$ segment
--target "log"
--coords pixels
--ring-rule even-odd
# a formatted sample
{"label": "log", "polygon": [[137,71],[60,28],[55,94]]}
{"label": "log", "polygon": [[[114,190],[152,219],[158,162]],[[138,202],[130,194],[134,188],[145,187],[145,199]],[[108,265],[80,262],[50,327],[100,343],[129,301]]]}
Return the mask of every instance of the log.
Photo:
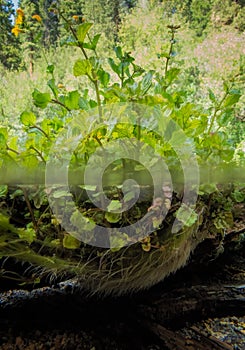
{"label": "log", "polygon": [[[37,322],[62,322],[64,315],[74,321],[93,323],[95,319],[103,321],[105,317],[109,319],[118,317],[127,319],[129,317],[137,322],[142,320],[149,321],[165,326],[180,328],[188,321],[192,322],[210,317],[224,317],[228,315],[245,316],[245,274],[244,243],[239,251],[235,253],[233,251],[225,253],[217,260],[202,269],[202,265],[196,266],[196,257],[193,257],[193,262],[165,281],[146,291],[123,297],[107,297],[103,299],[99,296],[88,297],[83,290],[72,281],[62,282],[53,287],[38,288],[31,291],[21,290],[16,290],[0,293],[0,326],[6,326],[12,322],[21,324],[24,318],[33,322],[33,314],[39,314]],[[196,284],[194,274],[200,275],[203,279]],[[234,281],[236,269],[238,277],[242,275],[243,279]],[[222,282],[222,270],[225,275]]]}

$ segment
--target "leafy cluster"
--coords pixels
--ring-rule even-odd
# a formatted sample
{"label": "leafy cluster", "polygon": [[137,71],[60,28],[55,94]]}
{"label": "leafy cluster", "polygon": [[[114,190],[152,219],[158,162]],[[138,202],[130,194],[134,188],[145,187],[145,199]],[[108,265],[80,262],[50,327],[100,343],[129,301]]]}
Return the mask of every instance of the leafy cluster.
{"label": "leafy cluster", "polygon": [[[0,244],[3,248],[1,257],[18,255],[19,259],[43,266],[49,271],[57,270],[87,276],[92,272],[98,280],[101,272],[106,283],[118,273],[127,286],[131,279],[135,282],[134,288],[139,288],[142,281],[143,267],[154,273],[156,266],[160,269],[169,259],[174,264],[152,280],[157,281],[185,263],[189,253],[202,238],[201,233],[193,244],[192,238],[203,229],[222,235],[234,224],[235,216],[231,206],[244,202],[243,180],[237,177],[228,192],[224,195],[226,181],[230,183],[230,169],[234,175],[235,168],[244,166],[244,152],[236,153],[238,140],[229,136],[226,129],[234,119],[237,104],[242,96],[239,84],[243,76],[243,70],[223,82],[223,92],[221,98],[209,88],[208,92],[209,102],[204,106],[190,100],[183,86],[178,83],[182,69],[174,62],[176,42],[179,25],[169,24],[167,29],[170,39],[166,49],[160,50],[161,70],[147,69],[140,66],[131,53],[120,46],[115,46],[113,56],[104,61],[97,52],[101,35],[92,32],[92,23],[72,17],[67,17],[57,6],[52,10],[62,19],[66,33],[62,44],[81,53],[72,68],[73,76],[78,82],[78,88],[69,90],[56,78],[56,64],[47,63],[46,71],[49,76],[45,92],[35,88],[32,94],[33,107],[22,112],[20,118],[22,129],[20,137],[16,136],[8,125],[0,127],[0,160],[1,182],[7,184],[0,187],[1,206],[6,213],[0,215],[0,224],[10,228],[11,236],[6,237],[6,229],[0,236]],[[59,163],[67,152],[67,147],[81,132],[85,134],[73,152],[69,165],[71,184],[69,192],[63,185],[50,190],[53,208],[63,208],[58,214],[51,210],[44,187],[44,171],[49,159],[50,151],[57,137],[64,131],[75,114],[78,121],[64,144],[58,144],[55,162]],[[128,141],[132,138],[156,151],[147,151],[147,162],[153,167],[159,162],[157,154],[165,160],[176,182],[172,199],[171,195],[172,189],[168,183],[164,184],[158,197],[152,201],[152,183],[145,168],[139,163],[130,161],[130,156],[127,152],[135,151]],[[193,148],[201,173],[201,184],[196,208],[181,203],[183,188],[183,172],[176,148]],[[104,198],[95,183],[89,186],[82,181],[85,169],[92,158],[92,178],[97,166],[103,164],[108,145],[121,139],[125,140],[125,158],[120,157],[106,169],[104,177],[104,190],[110,202],[105,211],[99,209],[93,203],[104,205]],[[110,244],[114,247],[107,252],[97,248],[92,248],[64,230],[62,223],[67,219],[75,231],[86,235],[86,243],[93,244],[90,234],[96,224],[108,228],[117,228],[119,233]],[[124,245],[133,243],[127,235],[120,235],[120,228],[138,221],[142,216],[146,217],[142,230],[153,232],[131,249],[121,249]],[[109,124],[106,111],[111,111],[114,105],[121,106],[116,115],[126,112],[125,102],[133,105],[130,125],[111,118]],[[131,205],[136,196],[129,186],[122,188],[121,181],[129,178],[133,172],[141,188],[141,202]],[[151,119],[143,128],[136,118],[147,118],[143,111],[148,108],[154,110],[159,119],[151,130]],[[181,234],[173,235],[170,228],[176,218],[182,228]],[[7,218],[10,207],[12,212],[11,217],[20,228],[14,228]],[[11,183],[16,183],[17,171],[19,186],[12,187]],[[135,272],[131,271],[133,259],[136,264]],[[209,222],[205,214],[214,214]],[[70,206],[71,201],[75,201],[76,209]],[[20,12],[19,19],[24,20],[24,13]],[[106,156],[109,160],[113,152],[107,152]],[[163,222],[163,212],[169,213]],[[97,126],[90,133],[90,125]],[[81,230],[81,212],[84,216]],[[190,242],[187,251],[183,254],[186,249],[186,242]],[[24,182],[30,182],[32,186],[25,186]],[[165,119],[174,122],[166,125]],[[164,139],[158,136],[164,131]],[[149,265],[149,259],[154,262]]]}
{"label": "leafy cluster", "polygon": [[[70,35],[66,40],[67,45],[79,48],[82,54],[82,58],[77,59],[73,67],[73,74],[78,79],[85,78],[89,81],[91,89],[68,91],[55,80],[55,65],[50,64],[46,67],[50,78],[47,83],[49,91],[42,92],[35,88],[32,94],[34,105],[42,110],[52,111],[52,115],[40,120],[37,114],[32,110],[25,110],[20,117],[25,135],[20,139],[13,135],[5,128],[0,128],[1,154],[1,167],[4,171],[6,177],[10,183],[17,163],[20,170],[19,174],[30,174],[30,180],[38,168],[41,174],[39,180],[43,181],[41,169],[46,165],[50,149],[56,137],[70,119],[71,111],[84,111],[88,113],[92,108],[97,108],[101,122],[104,118],[102,106],[116,103],[131,102],[150,106],[175,121],[190,140],[193,140],[199,166],[208,168],[221,166],[243,161],[234,157],[237,140],[230,139],[225,129],[234,118],[235,107],[241,96],[241,92],[236,86],[239,75],[224,83],[224,90],[223,95],[220,99],[216,97],[213,91],[209,90],[210,105],[206,110],[196,104],[189,102],[184,91],[173,87],[180,73],[180,69],[171,65],[178,26],[169,25],[170,43],[167,51],[160,54],[160,58],[163,62],[163,73],[152,70],[147,71],[135,63],[134,57],[128,52],[124,52],[120,46],[115,47],[115,57],[108,58],[108,63],[111,71],[109,72],[103,68],[103,63],[98,55],[96,50],[100,35],[96,33],[92,38],[89,34],[93,24],[88,22],[77,23],[72,19],[67,19],[61,12],[67,31]],[[117,139],[134,137],[141,142],[148,143],[163,157],[167,159],[168,165],[175,173],[181,172],[181,166],[175,151],[171,146],[171,142],[180,147],[183,142],[181,135],[176,131],[167,136],[165,140],[161,140],[157,134],[133,125],[124,129],[122,125],[115,124],[113,128],[104,126],[86,136],[75,151],[70,164],[72,171],[85,168],[90,157],[98,147],[103,147]],[[114,168],[108,170],[108,174],[114,171],[116,177],[119,166],[137,173],[139,165],[135,164],[126,164],[122,160],[121,164],[114,164]],[[123,216],[108,214],[103,220],[112,223],[122,222]],[[118,195],[119,188],[115,194],[110,194],[115,206],[120,205]],[[97,159],[98,164],[103,161],[103,151],[101,161]],[[108,208],[109,212],[119,208]],[[128,201],[132,199],[128,193]],[[61,196],[58,192],[57,199]]]}

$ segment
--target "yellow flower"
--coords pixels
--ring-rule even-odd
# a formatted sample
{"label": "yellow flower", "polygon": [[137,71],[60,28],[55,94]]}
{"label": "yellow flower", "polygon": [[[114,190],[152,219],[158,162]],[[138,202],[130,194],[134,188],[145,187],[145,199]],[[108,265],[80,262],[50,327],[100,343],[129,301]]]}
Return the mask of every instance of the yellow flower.
{"label": "yellow flower", "polygon": [[43,21],[42,20],[40,16],[36,14],[32,16],[32,18],[37,20],[39,22]]}
{"label": "yellow flower", "polygon": [[75,15],[71,17],[76,21],[80,20],[79,19],[79,16],[78,15]]}
{"label": "yellow flower", "polygon": [[18,26],[14,26],[16,27],[12,28],[11,32],[17,37],[18,37],[19,33],[23,32],[23,30],[21,30]]}
{"label": "yellow flower", "polygon": [[98,139],[102,139],[103,137],[103,136],[100,131],[98,132],[97,133],[97,137]]}
{"label": "yellow flower", "polygon": [[23,16],[18,14],[15,22],[16,25],[19,25],[23,23]]}
{"label": "yellow flower", "polygon": [[17,15],[15,22],[15,23],[17,26],[23,23],[24,15],[24,13],[22,9],[18,8],[16,11]]}
{"label": "yellow flower", "polygon": [[16,11],[18,16],[20,16],[24,17],[24,11],[20,8],[19,7]]}

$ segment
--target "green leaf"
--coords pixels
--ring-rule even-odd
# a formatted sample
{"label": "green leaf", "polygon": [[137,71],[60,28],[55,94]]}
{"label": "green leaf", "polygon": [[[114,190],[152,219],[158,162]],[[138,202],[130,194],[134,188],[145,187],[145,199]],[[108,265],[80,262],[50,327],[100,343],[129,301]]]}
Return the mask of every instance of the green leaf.
{"label": "green leaf", "polygon": [[160,104],[166,103],[166,99],[161,95],[159,94],[155,94],[157,95],[147,95],[143,97],[143,98],[138,101],[140,103],[144,103],[150,106],[154,106]]}
{"label": "green leaf", "polygon": [[73,69],[73,73],[75,77],[85,75],[90,74],[92,70],[92,66],[90,61],[87,59],[78,59],[75,63]]}
{"label": "green leaf", "polygon": [[91,43],[83,43],[83,47],[91,50],[95,50],[97,46],[98,42],[100,38],[101,34],[98,34],[94,36]]}
{"label": "green leaf", "polygon": [[203,193],[210,194],[211,194],[218,191],[218,189],[215,183],[208,183],[206,184],[201,184],[199,187],[199,191],[197,192],[201,195],[205,194]]}
{"label": "green leaf", "polygon": [[84,97],[80,97],[79,102],[79,108],[83,110],[88,110],[90,107],[89,102]]}
{"label": "green leaf", "polygon": [[25,229],[19,229],[18,232],[19,238],[27,241],[28,243],[32,243],[36,237],[36,234],[34,230],[35,229],[29,228]]}
{"label": "green leaf", "polygon": [[97,75],[100,81],[103,86],[103,87],[107,87],[110,80],[110,76],[109,73],[105,72],[103,69],[99,69],[97,72]]}
{"label": "green leaf", "polygon": [[91,219],[88,218],[83,215],[77,209],[71,216],[70,221],[78,230],[79,231],[92,231],[95,227],[96,226],[95,222]]}
{"label": "green leaf", "polygon": [[1,127],[0,130],[0,132],[3,136],[5,140],[6,142],[8,138],[8,131],[6,127]]}
{"label": "green leaf", "polygon": [[77,46],[77,40],[74,40],[76,39],[72,36],[67,36],[69,37],[62,38],[60,41],[60,43],[61,47],[65,45],[72,46]]}
{"label": "green leaf", "polygon": [[141,82],[141,88],[142,94],[144,94],[148,91],[152,84],[152,77],[153,79],[154,70],[150,70],[146,75],[145,74]]}
{"label": "green leaf", "polygon": [[122,60],[123,56],[122,52],[122,48],[119,46],[118,46],[114,48],[114,50],[118,59],[121,60]]}
{"label": "green leaf", "polygon": [[59,92],[54,79],[50,79],[47,83],[47,84],[53,93],[56,98]]}
{"label": "green leaf", "polygon": [[52,63],[51,65],[48,65],[46,69],[46,72],[52,74],[53,74],[55,67]]}
{"label": "green leaf", "polygon": [[66,107],[70,109],[71,110],[79,109],[79,105],[80,95],[78,91],[76,90],[68,93],[68,96],[65,97],[65,101],[64,102]]}
{"label": "green leaf", "polygon": [[132,64],[134,70],[133,77],[138,77],[142,75],[145,71],[144,69],[137,65],[133,63]]}
{"label": "green leaf", "polygon": [[128,202],[135,198],[135,193],[132,191],[130,191],[126,193],[123,199],[125,201],[123,202]]}
{"label": "green leaf", "polygon": [[237,103],[239,100],[241,96],[241,94],[236,93],[234,94],[228,95],[224,102],[224,107],[229,107]]}
{"label": "green leaf", "polygon": [[70,193],[64,190],[57,190],[53,193],[53,197],[57,199],[59,198],[70,197],[72,196]]}
{"label": "green leaf", "polygon": [[240,191],[236,190],[232,193],[232,197],[237,203],[241,203],[245,201],[245,193],[244,193]]}
{"label": "green leaf", "polygon": [[5,197],[8,192],[8,186],[6,185],[0,185],[0,198],[1,198]]}
{"label": "green leaf", "polygon": [[22,197],[23,195],[23,191],[20,189],[15,190],[13,193],[10,194],[10,199],[14,199],[18,197]]}
{"label": "green leaf", "polygon": [[229,91],[229,87],[227,83],[227,82],[224,81],[223,84],[223,88],[224,92],[228,93],[227,92]]}
{"label": "green leaf", "polygon": [[227,108],[217,119],[218,125],[220,126],[224,126],[228,125],[231,120],[233,120],[234,116],[233,117],[233,112],[232,108]]}
{"label": "green leaf", "polygon": [[48,103],[51,102],[51,95],[48,93],[42,93],[36,89],[35,89],[32,95],[34,102],[35,106],[39,107],[43,109],[47,107]]}
{"label": "green leaf", "polygon": [[110,223],[116,223],[120,221],[121,217],[121,213],[116,213],[106,212],[105,215],[105,219]]}
{"label": "green leaf", "polygon": [[168,83],[169,84],[170,84],[176,79],[180,72],[180,69],[176,68],[171,68],[171,69],[167,71],[166,75],[166,79]]}
{"label": "green leaf", "polygon": [[164,52],[160,54],[157,54],[157,56],[159,59],[162,58],[168,58],[169,60],[170,56],[168,52]]}
{"label": "green leaf", "polygon": [[32,112],[25,111],[21,114],[20,119],[21,123],[26,126],[31,126],[35,125],[36,121],[36,117],[34,113]]}
{"label": "green leaf", "polygon": [[115,234],[111,236],[110,237],[110,244],[111,248],[109,249],[113,252],[116,252],[120,250],[122,248],[128,244],[128,240],[129,238],[127,234],[120,232]]}
{"label": "green leaf", "polygon": [[152,224],[154,229],[158,229],[162,223],[163,221],[163,216],[160,215],[159,217],[153,217],[152,220]]}
{"label": "green leaf", "polygon": [[120,211],[122,208],[122,203],[120,201],[116,200],[111,200],[110,204],[108,205],[107,210],[110,212],[116,211]]}
{"label": "green leaf", "polygon": [[95,192],[97,188],[97,186],[95,185],[80,185],[79,187],[86,190],[86,191],[90,191]]}
{"label": "green leaf", "polygon": [[113,71],[114,71],[119,77],[121,73],[120,68],[117,64],[115,64],[114,60],[112,58],[108,58],[108,62]]}
{"label": "green leaf", "polygon": [[69,234],[65,234],[63,240],[63,247],[69,249],[78,249],[80,246],[81,242],[77,239],[71,235]]}
{"label": "green leaf", "polygon": [[185,204],[183,203],[176,213],[176,218],[184,224],[185,226],[190,227],[197,221],[198,217],[197,213],[192,209]]}
{"label": "green leaf", "polygon": [[183,130],[173,131],[170,141],[170,142],[173,147],[178,147],[185,144],[186,142],[186,135],[181,131]]}
{"label": "green leaf", "polygon": [[209,93],[209,98],[212,102],[216,102],[216,98],[215,95],[211,89],[210,88],[208,89]]}
{"label": "green leaf", "polygon": [[6,139],[3,133],[0,132],[0,148],[2,149],[6,149]]}
{"label": "green leaf", "polygon": [[86,22],[84,23],[83,23],[78,26],[77,33],[77,37],[80,44],[84,44],[83,43],[88,32],[92,26],[94,24]]}

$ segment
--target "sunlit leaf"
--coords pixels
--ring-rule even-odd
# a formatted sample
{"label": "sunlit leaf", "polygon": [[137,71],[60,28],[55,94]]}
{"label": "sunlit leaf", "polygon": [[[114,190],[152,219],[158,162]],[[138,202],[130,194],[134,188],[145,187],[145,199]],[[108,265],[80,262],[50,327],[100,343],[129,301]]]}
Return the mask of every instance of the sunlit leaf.
{"label": "sunlit leaf", "polygon": [[84,44],[83,43],[88,32],[92,26],[94,24],[86,22],[81,24],[80,24],[77,29],[77,37],[80,44]]}
{"label": "sunlit leaf", "polygon": [[75,63],[73,69],[73,73],[75,77],[80,76],[90,74],[92,70],[92,66],[90,61],[87,59],[78,59]]}
{"label": "sunlit leaf", "polygon": [[108,205],[107,210],[110,212],[117,211],[122,209],[122,203],[120,201],[116,200],[111,200],[110,204]]}
{"label": "sunlit leaf", "polygon": [[239,100],[241,96],[241,94],[239,94],[235,93],[237,94],[228,95],[224,102],[224,107],[229,107],[237,103]]}
{"label": "sunlit leaf", "polygon": [[33,101],[34,99],[34,104],[38,107],[42,108],[42,109],[46,108],[48,104],[51,100],[51,97],[49,93],[42,93],[36,89],[35,89],[33,93],[32,92]]}
{"label": "sunlit leaf", "polygon": [[26,126],[31,126],[35,125],[36,121],[36,117],[34,113],[32,112],[25,111],[21,114],[20,119],[21,123]]}
{"label": "sunlit leaf", "polygon": [[184,224],[185,226],[189,227],[191,226],[197,221],[198,217],[197,213],[192,209],[185,204],[183,203],[176,213],[176,218]]}
{"label": "sunlit leaf", "polygon": [[69,234],[65,234],[62,242],[63,243],[63,247],[69,249],[78,249],[80,247],[81,243],[80,241],[71,235]]}
{"label": "sunlit leaf", "polygon": [[121,213],[116,213],[106,212],[105,214],[105,218],[108,222],[112,223],[116,223],[120,221],[121,219]]}

